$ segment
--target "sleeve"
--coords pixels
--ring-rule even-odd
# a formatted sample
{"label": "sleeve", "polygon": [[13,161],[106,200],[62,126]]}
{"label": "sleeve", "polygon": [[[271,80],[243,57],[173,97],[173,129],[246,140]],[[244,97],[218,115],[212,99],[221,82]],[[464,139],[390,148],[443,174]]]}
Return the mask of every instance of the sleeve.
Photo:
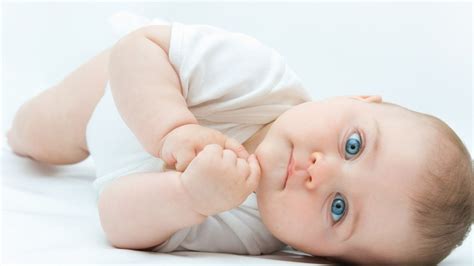
{"label": "sleeve", "polygon": [[[196,116],[208,117],[217,111],[224,116],[229,111],[268,105],[277,106],[292,106],[307,101],[311,98],[298,77],[289,67],[285,59],[274,49],[265,45],[254,38],[245,34],[233,32],[207,25],[187,25],[175,22],[172,25],[169,54],[170,61],[180,77],[183,94],[189,107]],[[269,111],[252,109],[252,114],[259,110],[263,114]],[[261,121],[253,121],[257,123],[267,123],[266,118]],[[227,114],[235,118],[236,113]],[[270,112],[272,119],[276,116]]]}

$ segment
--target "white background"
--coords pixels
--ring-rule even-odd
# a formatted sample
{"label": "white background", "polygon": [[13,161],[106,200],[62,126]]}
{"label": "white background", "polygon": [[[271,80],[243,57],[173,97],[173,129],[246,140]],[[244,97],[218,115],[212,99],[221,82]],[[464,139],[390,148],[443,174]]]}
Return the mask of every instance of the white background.
{"label": "white background", "polygon": [[150,17],[160,17],[187,23],[209,24],[252,35],[264,43],[275,48],[288,59],[290,64],[316,99],[337,95],[358,94],[381,94],[385,100],[397,103],[418,111],[433,114],[441,118],[453,128],[472,152],[472,44],[471,3],[418,3],[362,2],[238,3],[196,2],[160,3],[37,3],[5,3],[3,7],[2,57],[3,131],[5,131],[19,105],[40,91],[56,83],[86,60],[104,48],[113,44],[117,40],[107,19],[117,11],[126,10]]}

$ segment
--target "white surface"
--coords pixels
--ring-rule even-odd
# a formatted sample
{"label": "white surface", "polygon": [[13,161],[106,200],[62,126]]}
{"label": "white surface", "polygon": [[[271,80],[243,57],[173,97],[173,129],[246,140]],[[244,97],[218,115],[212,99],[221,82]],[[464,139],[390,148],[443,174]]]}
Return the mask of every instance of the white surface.
{"label": "white surface", "polygon": [[[151,17],[158,16],[187,23],[209,24],[248,34],[275,48],[284,55],[316,99],[345,94],[381,94],[385,99],[419,111],[433,114],[445,120],[460,136],[472,153],[472,78],[471,3],[426,3],[351,3],[224,3],[159,3],[137,4],[115,3],[39,3],[3,4],[2,21],[2,112],[2,133],[6,131],[18,107],[35,94],[57,82],[85,60],[113,43],[114,37],[106,19],[117,11],[125,9]],[[175,254],[162,254],[113,249],[107,245],[100,228],[91,185],[93,178],[93,163],[88,160],[75,166],[47,167],[13,155],[3,147],[2,152],[2,224],[3,262],[67,263],[105,262],[136,263],[176,262],[225,263],[287,263],[301,259],[278,255],[255,257],[220,254],[180,252]],[[472,265],[472,234],[462,247],[454,252],[443,264]]]}

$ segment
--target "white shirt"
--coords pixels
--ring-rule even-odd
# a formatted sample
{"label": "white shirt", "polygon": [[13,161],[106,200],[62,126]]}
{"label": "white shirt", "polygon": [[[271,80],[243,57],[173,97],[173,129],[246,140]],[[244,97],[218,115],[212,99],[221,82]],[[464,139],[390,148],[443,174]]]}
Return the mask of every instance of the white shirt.
{"label": "white shirt", "polygon": [[[244,34],[231,32],[207,25],[187,25],[175,22],[172,25],[169,53],[169,60],[179,75],[184,97],[189,109],[195,116],[201,125],[215,129],[243,143],[266,124],[273,121],[292,106],[312,100],[309,94],[303,87],[300,80],[277,51]],[[260,218],[255,194],[253,193],[238,207],[207,218],[202,224],[182,229],[174,234],[170,239],[153,250],[161,252],[169,252],[177,250],[188,250],[256,255],[272,253],[286,246],[268,231]],[[148,154],[141,145],[122,119],[116,108],[108,84],[104,95],[98,104],[88,124],[86,135],[88,147],[96,166],[97,179],[93,183],[99,194],[107,183],[120,176],[147,171],[163,171],[163,161]],[[154,23],[142,18],[143,25]]]}

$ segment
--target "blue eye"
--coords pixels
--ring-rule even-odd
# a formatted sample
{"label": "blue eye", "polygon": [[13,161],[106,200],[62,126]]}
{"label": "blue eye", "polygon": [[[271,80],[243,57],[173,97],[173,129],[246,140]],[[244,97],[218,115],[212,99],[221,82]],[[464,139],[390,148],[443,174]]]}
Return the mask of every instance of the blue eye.
{"label": "blue eye", "polygon": [[331,215],[334,222],[338,222],[344,215],[346,211],[346,204],[344,198],[338,195],[337,194],[333,201],[331,207]]}
{"label": "blue eye", "polygon": [[352,158],[359,153],[361,146],[361,139],[360,134],[356,132],[357,133],[353,133],[347,140],[345,146],[345,157],[346,159],[350,159]]}

